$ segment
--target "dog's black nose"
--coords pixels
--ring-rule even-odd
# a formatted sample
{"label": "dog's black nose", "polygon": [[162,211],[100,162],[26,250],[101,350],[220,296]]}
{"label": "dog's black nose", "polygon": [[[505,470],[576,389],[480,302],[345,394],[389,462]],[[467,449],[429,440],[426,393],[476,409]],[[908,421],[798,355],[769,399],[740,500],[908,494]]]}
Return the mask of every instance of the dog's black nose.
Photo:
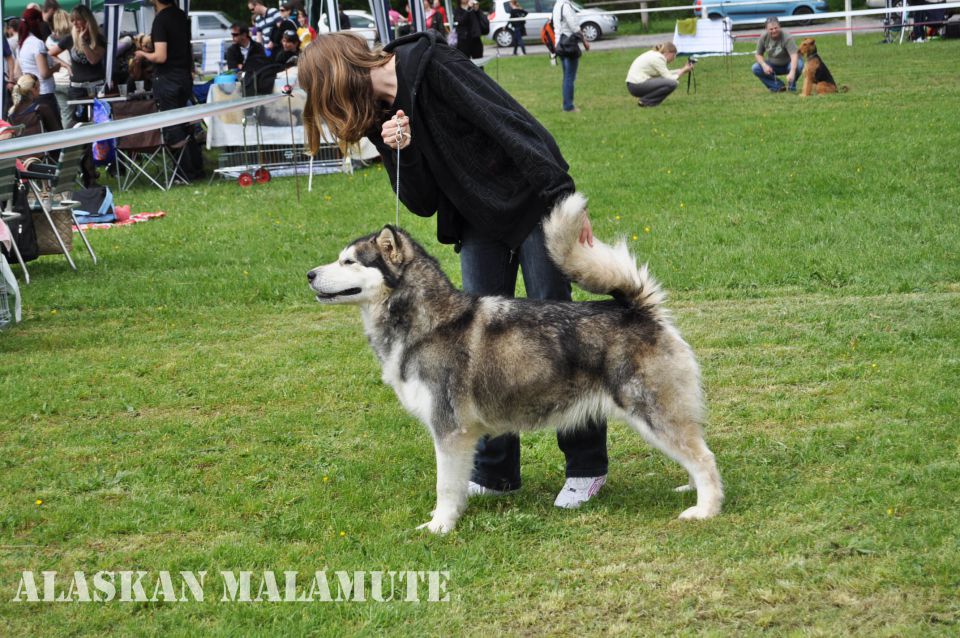
{"label": "dog's black nose", "polygon": [[307,277],[308,281],[312,282],[315,278],[316,277],[316,273],[312,270],[307,272]]}

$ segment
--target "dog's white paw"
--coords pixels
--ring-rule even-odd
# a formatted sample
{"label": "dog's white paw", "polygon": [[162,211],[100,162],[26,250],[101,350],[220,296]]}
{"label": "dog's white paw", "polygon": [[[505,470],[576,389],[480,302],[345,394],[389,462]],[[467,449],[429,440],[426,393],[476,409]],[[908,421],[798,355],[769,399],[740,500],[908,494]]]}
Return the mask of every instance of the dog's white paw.
{"label": "dog's white paw", "polygon": [[693,506],[682,512],[679,516],[679,520],[702,520],[710,518],[719,513],[719,508],[711,508],[700,506]]}
{"label": "dog's white paw", "polygon": [[674,488],[674,491],[678,493],[683,493],[690,492],[695,490],[695,486],[688,484],[684,484]]}
{"label": "dog's white paw", "polygon": [[417,529],[420,530],[425,528],[435,534],[445,534],[453,530],[456,521],[445,520],[434,518],[429,522],[418,526]]}

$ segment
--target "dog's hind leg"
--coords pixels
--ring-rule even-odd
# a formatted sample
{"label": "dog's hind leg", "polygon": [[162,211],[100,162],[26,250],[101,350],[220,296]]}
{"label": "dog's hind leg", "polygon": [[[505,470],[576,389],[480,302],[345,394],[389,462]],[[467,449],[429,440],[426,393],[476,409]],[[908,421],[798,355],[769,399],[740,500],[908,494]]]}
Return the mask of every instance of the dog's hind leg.
{"label": "dog's hind leg", "polygon": [[469,477],[472,471],[475,448],[479,438],[463,428],[435,435],[435,446],[437,465],[437,503],[430,522],[420,525],[418,529],[426,528],[433,533],[445,533],[452,531],[466,506]]}
{"label": "dog's hind leg", "polygon": [[693,487],[697,492],[697,504],[681,513],[680,519],[706,519],[719,514],[723,499],[722,483],[716,464],[715,457],[705,443],[700,426],[694,419],[682,417],[666,418],[662,415],[650,415],[647,419],[638,415],[628,414],[627,419],[629,424],[644,437],[648,443],[679,463],[687,470],[690,478],[690,485],[680,486],[676,491],[687,491]]}

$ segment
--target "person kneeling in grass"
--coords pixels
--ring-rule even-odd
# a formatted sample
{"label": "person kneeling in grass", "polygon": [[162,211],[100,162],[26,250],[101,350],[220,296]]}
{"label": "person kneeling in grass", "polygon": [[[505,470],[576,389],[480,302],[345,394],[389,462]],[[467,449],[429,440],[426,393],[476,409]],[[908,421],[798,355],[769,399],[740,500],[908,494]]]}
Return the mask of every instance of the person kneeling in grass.
{"label": "person kneeling in grass", "polygon": [[637,57],[631,65],[626,78],[627,88],[631,95],[638,98],[638,107],[651,107],[659,105],[677,88],[679,78],[693,69],[693,65],[689,62],[681,69],[673,71],[669,70],[667,65],[675,60],[677,53],[677,47],[672,42],[664,42]]}

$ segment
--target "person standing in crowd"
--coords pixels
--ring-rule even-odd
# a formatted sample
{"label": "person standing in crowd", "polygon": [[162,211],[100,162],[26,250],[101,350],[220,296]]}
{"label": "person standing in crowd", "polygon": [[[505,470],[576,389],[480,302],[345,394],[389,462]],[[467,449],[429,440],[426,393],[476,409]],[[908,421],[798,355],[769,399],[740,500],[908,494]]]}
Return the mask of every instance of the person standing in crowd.
{"label": "person standing in crowd", "polygon": [[55,94],[55,85],[54,74],[60,67],[59,61],[49,55],[44,40],[41,36],[42,14],[38,9],[30,8],[24,11],[21,20],[19,32],[20,67],[23,74],[31,74],[39,80],[39,90],[38,101],[48,105],[56,114],[56,118],[62,129],[62,122],[60,118],[59,107]]}
{"label": "person standing in crowd", "polygon": [[60,115],[64,128],[71,128],[75,122],[72,106],[68,106],[71,69],[69,55],[57,46],[59,41],[69,36],[71,31],[70,14],[64,10],[60,9],[55,12],[51,22],[54,30],[45,42],[49,54],[60,62],[60,69],[54,74],[55,88],[55,93],[59,106]]}
{"label": "person standing in crowd", "polygon": [[10,104],[11,92],[14,85],[12,80],[17,74],[18,67],[8,42],[5,38],[3,41],[3,91],[4,104]]}
{"label": "person standing in crowd", "polygon": [[19,42],[18,31],[19,29],[20,19],[16,17],[11,17],[4,20],[4,30],[6,38],[11,50],[11,52],[15,59],[18,59]]}
{"label": "person standing in crowd", "polygon": [[228,69],[241,71],[246,70],[255,71],[268,64],[264,48],[260,43],[251,39],[248,26],[240,23],[234,23],[231,27],[232,45],[225,51],[225,61]]}
{"label": "person standing in crowd", "polygon": [[561,61],[563,71],[562,90],[562,111],[567,112],[578,112],[581,110],[574,104],[575,83],[579,65],[580,52],[578,45],[575,52],[561,53],[559,44],[562,37],[575,38],[579,42],[585,42],[581,36],[575,8],[569,0],[558,0],[554,6],[552,17],[556,41],[557,55]]}
{"label": "person standing in crowd", "polygon": [[638,99],[638,107],[653,107],[659,105],[677,88],[679,79],[683,75],[692,71],[694,65],[689,62],[679,70],[670,71],[667,65],[675,60],[677,53],[677,47],[671,42],[664,42],[637,57],[630,66],[626,79],[627,88],[630,94]]}
{"label": "person standing in crowd", "polygon": [[273,55],[277,55],[283,50],[282,45],[282,37],[285,32],[289,30],[296,32],[298,25],[293,13],[293,7],[291,3],[281,4],[270,33],[270,39],[272,43],[272,47]]}
{"label": "person standing in crowd", "polygon": [[45,0],[43,5],[42,12],[43,25],[41,26],[41,30],[44,41],[54,32],[53,17],[58,10],[60,10],[60,6],[57,0]]}
{"label": "person standing in crowd", "polygon": [[249,0],[248,7],[252,14],[254,19],[254,26],[256,30],[256,40],[263,45],[268,56],[272,55],[274,43],[272,39],[274,24],[279,16],[279,11],[275,8],[268,8],[262,0]]}
{"label": "person standing in crowd", "polygon": [[317,32],[313,27],[309,25],[309,20],[306,11],[301,7],[297,7],[296,12],[298,22],[300,26],[297,30],[297,32],[301,42],[301,46],[304,46],[313,40],[317,36]]}
{"label": "person standing in crowd", "polygon": [[[152,0],[156,14],[150,31],[155,51],[149,52],[138,49],[135,53],[136,57],[145,59],[154,65],[153,93],[160,111],[177,109],[188,105],[193,98],[193,67],[190,19],[172,0]],[[191,181],[204,177],[201,149],[192,136],[190,126],[185,123],[163,128],[164,143],[174,149],[185,149],[180,158],[183,175]]]}
{"label": "person standing in crowd", "polygon": [[[388,178],[409,210],[420,216],[437,215],[437,238],[459,251],[464,291],[476,295],[514,296],[518,271],[522,271],[528,298],[570,300],[571,285],[547,255],[542,224],[554,205],[576,189],[569,168],[552,136],[525,108],[470,60],[447,45],[439,34],[427,29],[371,51],[364,40],[346,32],[322,35],[301,53],[298,69],[299,83],[307,92],[303,121],[309,147],[315,152],[322,140],[324,124],[346,146],[368,138],[380,152]],[[595,495],[607,479],[606,424],[601,419],[558,434],[558,442],[566,457],[566,482],[554,503],[559,507],[577,507]],[[520,440],[515,434],[480,441],[469,491],[474,496],[503,494],[520,488]],[[585,220],[580,239],[593,244],[590,222]]]}
{"label": "person standing in crowd", "polygon": [[457,43],[455,47],[471,59],[477,59],[483,57],[483,45],[481,39],[483,32],[483,23],[486,19],[479,10],[477,0],[460,0],[459,4],[454,10],[454,17],[456,24]]}
{"label": "person standing in crowd", "polygon": [[300,40],[295,30],[287,30],[282,34],[281,43],[282,48],[280,52],[276,57],[276,63],[283,65],[286,68],[296,65],[300,51]]}
{"label": "person standing in crowd", "polygon": [[433,0],[432,8],[435,13],[439,15],[439,18],[435,16],[434,19],[434,29],[443,34],[450,33],[449,24],[447,15],[442,3],[441,0]]}
{"label": "person standing in crowd", "polygon": [[526,55],[526,49],[523,39],[526,34],[525,20],[522,19],[529,13],[522,8],[517,0],[510,0],[510,7],[511,29],[513,33],[513,56],[517,55],[518,45],[523,55]]}
{"label": "person standing in crowd", "polygon": [[[752,67],[753,74],[773,93],[785,91],[796,91],[796,81],[802,71],[804,63],[798,52],[798,47],[793,38],[789,35],[782,31],[779,21],[776,17],[771,17],[766,20],[765,27],[765,33],[759,38],[755,52],[756,61]],[[786,85],[777,77],[786,74]]]}

